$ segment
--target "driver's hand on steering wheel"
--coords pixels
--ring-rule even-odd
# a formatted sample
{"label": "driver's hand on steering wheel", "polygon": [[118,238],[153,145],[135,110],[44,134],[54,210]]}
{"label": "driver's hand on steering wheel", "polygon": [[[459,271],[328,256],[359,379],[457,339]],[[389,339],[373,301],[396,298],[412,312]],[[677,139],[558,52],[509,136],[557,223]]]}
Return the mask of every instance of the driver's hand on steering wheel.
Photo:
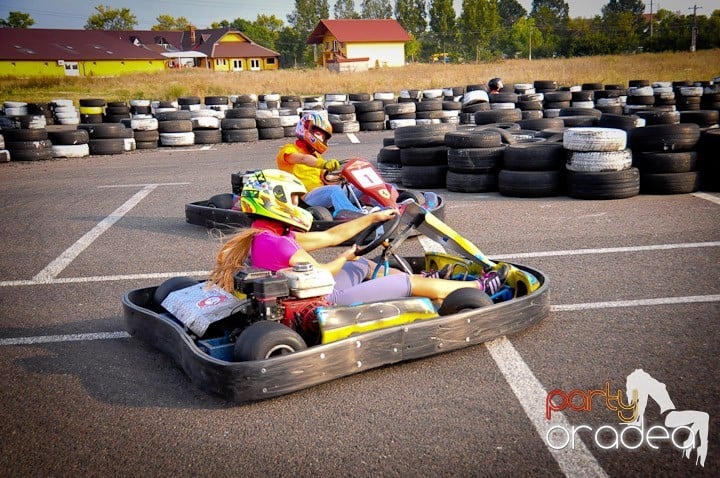
{"label": "driver's hand on steering wheel", "polygon": [[357,245],[353,245],[348,249],[341,253],[340,256],[345,258],[348,261],[354,261],[358,259],[358,257],[356,254],[358,247]]}
{"label": "driver's hand on steering wheel", "polygon": [[374,223],[387,221],[393,218],[399,212],[395,209],[389,208],[385,209],[371,213],[371,217]]}

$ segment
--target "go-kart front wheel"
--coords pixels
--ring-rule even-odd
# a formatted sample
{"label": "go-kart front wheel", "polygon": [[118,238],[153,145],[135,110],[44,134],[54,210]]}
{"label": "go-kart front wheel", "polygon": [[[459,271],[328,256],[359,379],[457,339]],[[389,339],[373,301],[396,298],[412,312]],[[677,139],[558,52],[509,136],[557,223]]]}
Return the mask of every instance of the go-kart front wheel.
{"label": "go-kart front wheel", "polygon": [[265,320],[261,320],[252,324],[244,330],[237,339],[234,348],[234,357],[236,361],[251,361],[267,359],[278,356],[289,354],[307,349],[307,345],[300,335],[289,327],[277,322]]}
{"label": "go-kart front wheel", "polygon": [[451,293],[444,299],[442,304],[438,311],[439,315],[444,316],[461,312],[465,310],[475,309],[495,304],[485,292],[473,287],[468,287],[456,290]]}

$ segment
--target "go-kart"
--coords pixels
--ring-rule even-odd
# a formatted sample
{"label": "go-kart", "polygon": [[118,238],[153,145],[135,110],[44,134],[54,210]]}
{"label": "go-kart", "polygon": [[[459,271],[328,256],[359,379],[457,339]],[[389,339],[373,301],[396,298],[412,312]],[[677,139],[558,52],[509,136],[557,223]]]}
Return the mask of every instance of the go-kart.
{"label": "go-kart", "polygon": [[[363,158],[352,158],[343,162],[340,172],[330,172],[325,175],[325,183],[341,185],[346,191],[351,202],[361,209],[368,210],[375,206],[396,208],[406,202],[413,201],[440,218],[444,218],[444,199],[435,192],[393,188],[385,181],[375,167]],[[231,173],[232,192],[217,194],[206,200],[189,203],[185,206],[186,223],[221,229],[243,227],[249,227],[253,220],[235,205],[242,188],[243,178],[253,171]],[[333,219],[333,211],[323,207],[312,207],[301,202],[301,205],[313,214],[312,230],[325,230],[347,219]]]}
{"label": "go-kart", "polygon": [[[473,287],[457,289],[438,306],[426,297],[408,297],[344,306],[333,305],[325,299],[334,286],[332,276],[327,271],[313,270],[307,263],[275,272],[245,266],[235,273],[235,291],[231,293],[189,277],[174,277],[157,286],[131,290],[122,299],[126,329],[130,334],[169,355],[201,389],[239,403],[278,396],[383,365],[424,357],[474,345],[523,330],[544,318],[549,312],[548,280],[541,272],[522,265],[512,264],[505,285],[491,296]],[[373,225],[357,237],[358,255],[365,255],[382,245],[374,274],[385,274],[389,266],[413,273],[450,266],[458,281],[501,266],[486,257],[480,250],[428,211],[411,202],[390,221]],[[459,254],[428,252],[422,257],[403,257],[396,251],[415,232],[421,233]],[[365,244],[365,235],[374,238]]]}

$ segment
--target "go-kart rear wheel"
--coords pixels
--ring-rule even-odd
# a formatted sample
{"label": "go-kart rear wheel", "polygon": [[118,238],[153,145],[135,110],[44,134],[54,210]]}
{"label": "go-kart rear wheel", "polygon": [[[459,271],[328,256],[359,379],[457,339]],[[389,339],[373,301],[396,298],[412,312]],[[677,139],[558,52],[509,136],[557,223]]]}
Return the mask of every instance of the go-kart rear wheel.
{"label": "go-kart rear wheel", "polygon": [[234,357],[236,361],[251,361],[267,359],[300,351],[307,349],[307,345],[299,334],[290,328],[278,322],[263,320],[252,324],[243,331],[237,339],[234,348]]}
{"label": "go-kart rear wheel", "polygon": [[157,287],[153,295],[152,301],[154,305],[160,306],[170,293],[198,284],[200,282],[187,276],[182,276],[178,277],[174,277],[167,280]]}
{"label": "go-kart rear wheel", "polygon": [[423,192],[415,190],[404,190],[400,192],[396,201],[398,204],[408,199],[412,199],[416,203],[421,206],[426,202],[425,196]]}
{"label": "go-kart rear wheel", "polygon": [[444,316],[454,314],[465,310],[481,308],[490,305],[494,303],[490,297],[484,292],[473,287],[467,287],[455,291],[449,294],[443,301],[442,305],[438,311],[439,315]]}
{"label": "go-kart rear wheel", "polygon": [[307,209],[312,215],[314,221],[330,221],[330,222],[334,220],[333,216],[329,209],[321,206],[312,206]]}

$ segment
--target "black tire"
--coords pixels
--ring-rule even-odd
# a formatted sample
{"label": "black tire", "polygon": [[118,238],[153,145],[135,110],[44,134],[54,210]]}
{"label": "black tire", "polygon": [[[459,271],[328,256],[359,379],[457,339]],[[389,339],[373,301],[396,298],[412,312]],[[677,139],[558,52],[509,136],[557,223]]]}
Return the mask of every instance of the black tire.
{"label": "black tire", "polygon": [[697,152],[693,151],[686,151],[684,152],[671,152],[665,153],[661,152],[649,153],[637,153],[633,155],[633,165],[640,170],[641,174],[648,173],[680,173],[692,171],[696,169],[697,161]]}
{"label": "black tire", "polygon": [[414,147],[400,148],[400,158],[402,166],[420,166],[443,165],[448,165],[448,150],[447,146],[442,145],[440,146]]}
{"label": "black tire", "polygon": [[4,138],[5,141],[39,141],[48,139],[48,132],[45,128],[31,129],[7,129],[3,128],[0,132]]}
{"label": "black tire", "polygon": [[21,149],[17,150],[10,150],[10,156],[12,161],[29,161],[48,160],[53,158],[51,146],[46,148]]}
{"label": "black tire", "polygon": [[472,193],[493,192],[498,190],[498,177],[497,173],[488,173],[484,174],[480,173],[476,174],[460,173],[449,171],[446,174],[446,187],[448,191],[468,193]]}
{"label": "black tire", "polygon": [[221,120],[221,129],[226,130],[253,129],[257,128],[257,121],[253,118],[227,118],[227,117]]}
{"label": "black tire", "polygon": [[560,170],[564,169],[566,158],[566,152],[561,142],[549,142],[530,143],[519,143],[507,146],[504,153],[504,169],[520,171],[543,171]]}
{"label": "black tire", "polygon": [[135,130],[133,131],[136,142],[153,142],[157,143],[160,138],[158,130]]}
{"label": "black tire", "polygon": [[684,123],[680,124],[671,124],[651,125],[639,128],[634,128],[628,132],[628,146],[635,152],[658,152],[685,151],[693,149],[696,145],[700,137],[700,129],[697,124],[691,123]]}
{"label": "black tire", "polygon": [[378,153],[377,158],[377,163],[392,164],[401,164],[401,149],[394,145],[392,145],[382,147]]}
{"label": "black tire", "polygon": [[157,129],[159,133],[178,133],[189,132],[193,131],[192,122],[191,120],[165,120],[158,122],[158,127]]}
{"label": "black tire", "polygon": [[136,139],[136,149],[156,149],[158,146],[158,141],[137,141]]}
{"label": "black tire", "polygon": [[501,195],[511,197],[533,198],[558,196],[564,193],[564,172],[560,170],[542,171],[523,171],[501,170],[498,175],[498,190]]}
{"label": "black tire", "polygon": [[111,155],[124,153],[125,149],[125,142],[124,138],[102,138],[100,139],[90,139],[88,143],[90,155]]}
{"label": "black tire", "polygon": [[263,140],[280,139],[285,137],[285,132],[282,126],[277,127],[259,128],[257,130],[259,139]]}
{"label": "black tire", "polygon": [[446,188],[446,177],[448,170],[447,165],[431,165],[429,166],[402,166],[401,171],[401,183],[404,187],[420,189],[427,188],[431,189],[436,188]]}
{"label": "black tire", "polygon": [[632,197],[638,195],[640,190],[640,174],[637,168],[632,167],[621,171],[599,172],[584,172],[566,171],[566,179],[568,196],[579,199],[619,199]]}
{"label": "black tire", "polygon": [[522,111],[516,107],[515,109],[479,111],[475,112],[475,124],[480,125],[485,125],[495,123],[513,123],[522,120]]}
{"label": "black tire", "polygon": [[208,207],[218,208],[223,209],[231,209],[233,205],[233,194],[225,193],[212,196],[208,201]]}
{"label": "black tire", "polygon": [[257,111],[257,109],[253,107],[235,107],[225,111],[225,119],[255,119]]}
{"label": "black tire", "polygon": [[259,140],[259,133],[257,128],[253,128],[251,129],[229,130],[222,130],[222,136],[223,142],[250,142]]}
{"label": "black tire", "polygon": [[252,324],[244,330],[237,339],[234,348],[234,358],[237,362],[263,360],[300,351],[307,349],[307,344],[297,332],[278,322],[263,320]]}
{"label": "black tire", "polygon": [[503,157],[506,146],[499,146],[501,147],[485,148],[451,149],[447,151],[447,162],[449,171],[460,173],[485,173],[498,171],[502,165]]}
{"label": "black tire", "polygon": [[152,303],[157,306],[160,307],[162,303],[170,293],[198,284],[200,282],[187,276],[180,276],[178,277],[174,277],[167,280],[157,287],[153,294]]}
{"label": "black tire", "polygon": [[662,173],[658,174],[650,173],[641,173],[640,178],[640,192],[643,194],[687,194],[698,190],[700,186],[700,174],[696,171],[690,171],[681,173]]}
{"label": "black tire", "polygon": [[184,110],[177,110],[173,111],[156,112],[155,116],[158,122],[164,121],[187,120],[191,120],[192,116],[190,111]]}
{"label": "black tire", "polygon": [[462,130],[445,133],[445,145],[451,148],[461,149],[466,148],[489,148],[500,147],[502,144],[502,137],[500,133],[496,131],[485,129],[471,129],[469,130]]}
{"label": "black tire", "polygon": [[471,310],[493,305],[492,299],[484,292],[478,289],[471,287],[457,289],[451,293],[444,299],[442,304],[438,311],[440,316],[447,316],[467,310]]}
{"label": "black tire", "polygon": [[329,209],[321,206],[313,206],[308,208],[308,211],[312,214],[314,221],[330,221],[330,222],[334,220],[332,213]]}
{"label": "black tire", "polygon": [[79,106],[84,107],[101,107],[106,105],[106,101],[104,99],[90,98],[82,98],[78,100],[79,102]]}
{"label": "black tire", "polygon": [[81,129],[77,129],[75,130],[69,130],[48,132],[48,137],[54,145],[66,145],[87,144],[89,140],[89,134],[87,130]]}
{"label": "black tire", "polygon": [[456,124],[442,123],[440,124],[435,124],[408,126],[401,127],[396,129],[394,135],[395,139],[395,143],[399,148],[414,147],[419,147],[440,146],[445,144],[445,133],[458,129]]}
{"label": "black tire", "polygon": [[222,135],[220,129],[208,129],[206,130],[194,130],[195,144],[216,144],[222,142]]}

